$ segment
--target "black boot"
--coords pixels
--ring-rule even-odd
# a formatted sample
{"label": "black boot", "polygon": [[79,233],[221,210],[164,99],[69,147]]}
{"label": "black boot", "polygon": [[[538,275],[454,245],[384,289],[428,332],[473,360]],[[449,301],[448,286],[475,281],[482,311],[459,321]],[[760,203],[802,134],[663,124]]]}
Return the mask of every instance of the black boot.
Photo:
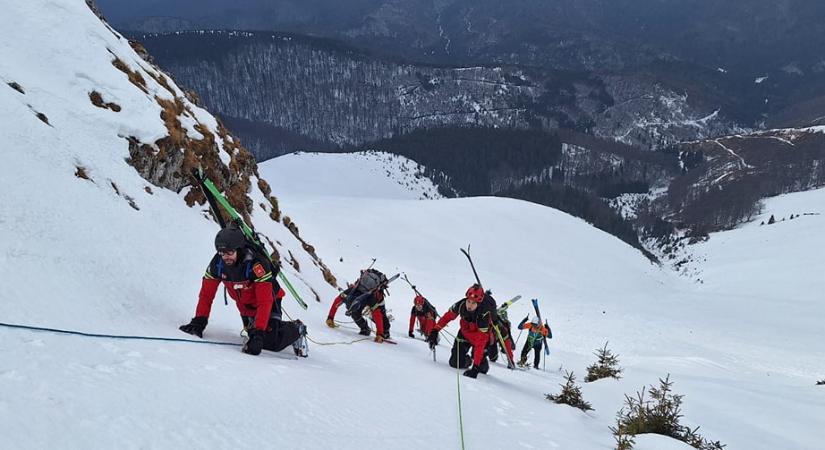
{"label": "black boot", "polygon": [[489,369],[489,364],[487,359],[485,358],[478,367],[478,372],[486,375]]}
{"label": "black boot", "polygon": [[362,329],[359,331],[359,335],[368,336],[371,334],[371,330],[368,328],[364,329]]}
{"label": "black boot", "polygon": [[497,344],[494,346],[488,346],[485,350],[486,353],[489,359],[493,362],[497,361],[498,355],[498,348]]}
{"label": "black boot", "polygon": [[299,320],[295,320],[294,323],[298,326],[299,336],[297,340],[292,344],[295,355],[297,356],[306,358],[308,355],[307,335],[306,326]]}
{"label": "black boot", "polygon": [[479,368],[478,366],[474,366],[464,372],[463,375],[474,379],[476,378],[479,372]]}

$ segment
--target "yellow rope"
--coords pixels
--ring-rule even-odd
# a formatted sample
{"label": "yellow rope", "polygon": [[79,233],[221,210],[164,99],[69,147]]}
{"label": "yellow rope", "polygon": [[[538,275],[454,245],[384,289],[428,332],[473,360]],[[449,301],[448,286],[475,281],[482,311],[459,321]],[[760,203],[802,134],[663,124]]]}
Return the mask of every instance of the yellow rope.
{"label": "yellow rope", "polygon": [[[356,339],[351,341],[333,342],[320,342],[313,339],[307,334],[306,336],[309,341],[317,345],[325,346],[334,345],[351,345],[355,343],[372,339],[369,337],[365,337]],[[291,321],[295,321],[288,313],[284,308],[283,312]]]}

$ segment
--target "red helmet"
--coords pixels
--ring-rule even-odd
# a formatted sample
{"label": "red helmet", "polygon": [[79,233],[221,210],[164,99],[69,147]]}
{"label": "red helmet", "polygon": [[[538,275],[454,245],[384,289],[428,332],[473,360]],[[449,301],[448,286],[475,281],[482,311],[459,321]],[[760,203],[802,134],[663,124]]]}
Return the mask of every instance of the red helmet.
{"label": "red helmet", "polygon": [[477,284],[473,284],[467,291],[465,295],[466,299],[477,303],[482,301],[485,295],[483,288]]}
{"label": "red helmet", "polygon": [[416,295],[415,299],[414,300],[414,305],[419,306],[423,306],[425,303],[425,299],[424,297],[420,295]]}

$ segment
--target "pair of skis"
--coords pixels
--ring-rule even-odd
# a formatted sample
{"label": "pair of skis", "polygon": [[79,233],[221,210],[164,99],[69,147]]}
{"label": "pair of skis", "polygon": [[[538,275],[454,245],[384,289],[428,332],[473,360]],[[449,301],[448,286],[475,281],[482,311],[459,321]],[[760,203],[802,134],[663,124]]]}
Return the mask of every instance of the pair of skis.
{"label": "pair of skis", "polygon": [[[539,319],[539,323],[543,323],[549,328],[549,326],[542,319],[538,304],[538,299],[532,299],[532,303],[534,307],[536,314]],[[543,337],[544,351],[546,356],[549,356],[549,349],[546,336],[541,336]]]}

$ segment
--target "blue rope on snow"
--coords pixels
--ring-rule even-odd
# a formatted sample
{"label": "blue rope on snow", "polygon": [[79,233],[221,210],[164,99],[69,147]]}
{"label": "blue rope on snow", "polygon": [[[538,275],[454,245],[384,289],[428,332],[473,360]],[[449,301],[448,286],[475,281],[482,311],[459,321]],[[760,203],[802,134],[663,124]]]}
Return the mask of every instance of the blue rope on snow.
{"label": "blue rope on snow", "polygon": [[240,343],[187,339],[144,336],[122,335],[116,335],[88,333],[77,331],[23,325],[11,324],[0,322],[0,326],[9,328],[48,332],[63,334],[77,335],[87,337],[117,339],[165,341],[178,342],[183,342],[218,345],[231,345],[236,346]]}

